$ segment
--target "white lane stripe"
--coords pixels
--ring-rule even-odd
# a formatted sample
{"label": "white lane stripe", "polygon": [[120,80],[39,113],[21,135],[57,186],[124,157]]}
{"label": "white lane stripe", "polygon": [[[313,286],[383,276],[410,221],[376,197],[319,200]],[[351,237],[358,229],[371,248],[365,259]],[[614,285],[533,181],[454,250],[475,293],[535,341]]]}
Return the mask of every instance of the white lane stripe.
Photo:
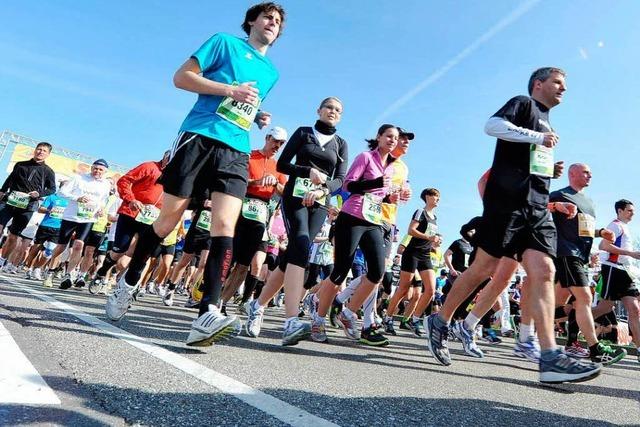
{"label": "white lane stripe", "polygon": [[23,290],[59,309],[104,332],[118,338],[160,360],[216,388],[222,392],[233,396],[289,425],[302,427],[315,426],[338,427],[333,423],[287,403],[218,372],[197,363],[191,360],[151,343],[146,339],[129,333],[80,310],[41,292],[14,282],[14,286]]}
{"label": "white lane stripe", "polygon": [[49,387],[33,365],[23,353],[5,326],[0,321],[0,403],[5,404],[25,404],[58,405],[62,403],[53,390]]}

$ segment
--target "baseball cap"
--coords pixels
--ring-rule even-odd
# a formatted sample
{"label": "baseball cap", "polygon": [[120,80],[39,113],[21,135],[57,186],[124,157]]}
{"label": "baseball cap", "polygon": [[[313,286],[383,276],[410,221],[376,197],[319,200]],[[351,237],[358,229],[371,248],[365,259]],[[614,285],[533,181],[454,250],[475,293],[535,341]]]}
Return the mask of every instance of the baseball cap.
{"label": "baseball cap", "polygon": [[413,140],[415,137],[414,133],[404,130],[403,128],[397,127],[398,130],[400,135],[406,136],[408,140]]}
{"label": "baseball cap", "polygon": [[106,168],[109,168],[109,166],[106,160],[102,159],[98,159],[92,163],[94,164],[92,165],[97,166],[102,166]]}
{"label": "baseball cap", "polygon": [[269,137],[269,134],[273,138],[280,141],[286,141],[288,138],[288,134],[286,130],[284,128],[275,126],[277,127],[275,127],[271,128],[267,134]]}

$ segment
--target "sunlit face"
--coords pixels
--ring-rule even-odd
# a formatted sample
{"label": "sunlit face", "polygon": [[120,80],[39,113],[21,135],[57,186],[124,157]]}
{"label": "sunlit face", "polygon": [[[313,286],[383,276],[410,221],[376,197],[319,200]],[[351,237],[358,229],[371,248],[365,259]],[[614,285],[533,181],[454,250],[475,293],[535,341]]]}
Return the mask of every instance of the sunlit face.
{"label": "sunlit face", "polygon": [[570,180],[571,184],[577,187],[582,188],[589,186],[592,175],[590,168],[586,165],[580,164],[571,167],[569,172],[570,176]]}
{"label": "sunlit face", "polygon": [[317,112],[319,116],[319,120],[333,127],[334,127],[340,122],[343,109],[341,103],[334,99],[329,99],[319,108]]}
{"label": "sunlit face", "polygon": [[48,158],[50,154],[50,150],[45,146],[39,146],[35,148],[33,155],[33,159],[37,162],[41,162]]}
{"label": "sunlit face", "polygon": [[438,206],[440,198],[440,196],[438,195],[428,195],[425,197],[426,201],[427,209],[429,210],[433,209]]}
{"label": "sunlit face", "polygon": [[101,165],[92,165],[91,168],[91,175],[96,179],[100,179],[103,177],[107,170],[107,168]]}
{"label": "sunlit face", "polygon": [[378,148],[381,152],[386,153],[393,151],[396,147],[398,143],[398,138],[399,134],[397,128],[392,127],[385,130],[382,134],[378,135],[376,139],[378,144]]}
{"label": "sunlit face", "polygon": [[409,144],[410,146],[410,141],[407,137],[406,135],[399,135],[397,145],[393,152],[394,157],[399,157],[404,155],[408,152]]}
{"label": "sunlit face", "polygon": [[272,11],[262,12],[258,16],[255,21],[248,23],[251,28],[250,33],[250,38],[252,38],[264,45],[271,45],[276,40],[279,35],[282,19],[280,13],[273,9]]}
{"label": "sunlit face", "polygon": [[624,209],[619,209],[618,212],[618,219],[623,222],[627,223],[631,221],[633,216],[634,216],[634,206],[632,205],[626,205],[628,206]]}
{"label": "sunlit face", "polygon": [[278,140],[274,138],[270,135],[266,136],[265,145],[264,149],[266,156],[270,158],[275,156],[279,150],[282,145],[287,141],[283,140]]}
{"label": "sunlit face", "polygon": [[566,91],[565,77],[561,74],[556,72],[550,75],[548,79],[543,82],[537,80],[534,83],[534,91],[537,91],[543,103],[550,108],[555,106],[562,102],[563,93]]}

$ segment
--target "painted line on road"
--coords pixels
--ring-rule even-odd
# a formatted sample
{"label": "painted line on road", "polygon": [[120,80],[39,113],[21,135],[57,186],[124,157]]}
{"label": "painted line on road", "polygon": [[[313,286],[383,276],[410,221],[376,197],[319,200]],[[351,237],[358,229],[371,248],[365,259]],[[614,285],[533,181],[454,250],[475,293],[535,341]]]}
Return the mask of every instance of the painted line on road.
{"label": "painted line on road", "polygon": [[5,404],[28,404],[51,405],[59,405],[61,402],[55,393],[47,384],[33,365],[20,349],[18,345],[4,325],[0,321],[0,356],[2,360],[0,364],[0,403]]}
{"label": "painted line on road", "polygon": [[29,293],[51,305],[108,334],[122,340],[136,348],[214,387],[224,393],[231,395],[248,404],[292,426],[309,427],[307,426],[337,427],[338,425],[285,402],[236,380],[152,343],[143,337],[137,336],[101,320],[70,305],[59,301],[48,295],[24,285],[20,285],[14,282],[14,286]]}

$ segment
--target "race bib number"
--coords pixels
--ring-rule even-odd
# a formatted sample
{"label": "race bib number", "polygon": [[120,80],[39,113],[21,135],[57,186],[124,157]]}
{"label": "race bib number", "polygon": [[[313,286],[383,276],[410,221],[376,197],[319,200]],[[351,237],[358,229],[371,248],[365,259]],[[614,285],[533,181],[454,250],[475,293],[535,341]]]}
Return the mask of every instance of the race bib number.
{"label": "race bib number", "polygon": [[428,223],[425,233],[427,237],[432,237],[436,235],[437,233],[437,225],[436,225],[432,223]]}
{"label": "race bib number", "polygon": [[211,215],[210,211],[204,210],[203,210],[198,218],[197,222],[196,223],[196,227],[197,227],[203,230],[210,231],[211,225]]}
{"label": "race bib number", "polygon": [[159,216],[160,212],[160,209],[153,205],[145,205],[139,212],[136,216],[135,221],[148,225],[153,223]]}
{"label": "race bib number", "polygon": [[469,267],[470,254],[464,254],[464,263],[465,267]]}
{"label": "race bib number", "polygon": [[553,150],[547,147],[535,144],[531,144],[530,159],[530,173],[533,174],[546,177],[553,177],[554,169],[554,161]]}
{"label": "race bib number", "polygon": [[[225,97],[221,102],[216,111],[217,115],[246,131],[250,130],[251,126],[254,121],[258,111],[260,103],[259,98],[256,105],[237,101],[230,97]],[[232,84],[237,86],[237,81]]]}
{"label": "race bib number", "polygon": [[580,237],[591,237],[591,238],[595,237],[595,218],[589,214],[578,213],[578,233]]}
{"label": "race bib number", "polygon": [[382,223],[382,198],[365,192],[363,199],[362,209],[361,213],[362,213],[364,219],[374,224],[378,224],[378,225]]}
{"label": "race bib number", "polygon": [[267,203],[261,200],[253,198],[245,198],[243,202],[242,209],[242,216],[247,219],[261,223],[266,224],[268,217],[268,207]]}
{"label": "race bib number", "polygon": [[66,208],[62,206],[55,206],[50,210],[49,215],[49,217],[53,219],[62,219],[64,212]]}
{"label": "race bib number", "polygon": [[[319,185],[316,185],[311,182],[310,178],[304,178],[298,177],[295,179],[295,183],[293,191],[293,197],[304,198],[306,194],[310,191],[317,190],[323,188]],[[324,196],[316,201],[320,204],[325,204],[326,196]]]}
{"label": "race bib number", "polygon": [[8,196],[7,203],[9,205],[17,208],[24,209],[27,207],[30,201],[30,196],[26,193],[16,191],[12,191]]}
{"label": "race bib number", "polygon": [[89,203],[84,203],[78,202],[78,210],[77,214],[78,218],[85,219],[93,219],[95,216],[97,210],[97,206],[94,205]]}

